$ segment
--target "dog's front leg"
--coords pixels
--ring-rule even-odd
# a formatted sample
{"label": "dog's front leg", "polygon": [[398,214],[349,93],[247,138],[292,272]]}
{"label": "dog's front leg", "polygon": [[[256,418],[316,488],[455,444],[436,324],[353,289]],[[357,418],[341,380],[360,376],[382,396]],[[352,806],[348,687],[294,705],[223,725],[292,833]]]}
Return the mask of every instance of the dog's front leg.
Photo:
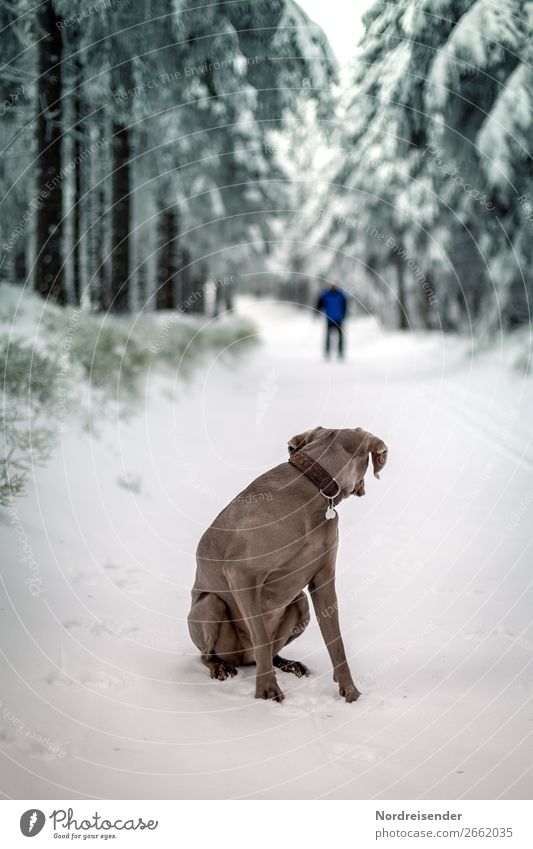
{"label": "dog's front leg", "polygon": [[270,699],[280,702],[285,698],[277,683],[272,660],[272,635],[268,634],[263,618],[261,606],[261,590],[263,579],[236,565],[230,564],[223,567],[226,578],[243,619],[249,631],[253,646],[257,670],[256,675],[256,689],[255,698]]}
{"label": "dog's front leg", "polygon": [[311,597],[321,632],[330,656],[333,667],[334,682],[338,682],[340,695],[348,702],[356,701],[360,694],[353,681],[348,663],[340,630],[338,611],[338,603],[335,588],[335,577],[334,568],[327,567],[320,570],[314,577],[309,586]]}

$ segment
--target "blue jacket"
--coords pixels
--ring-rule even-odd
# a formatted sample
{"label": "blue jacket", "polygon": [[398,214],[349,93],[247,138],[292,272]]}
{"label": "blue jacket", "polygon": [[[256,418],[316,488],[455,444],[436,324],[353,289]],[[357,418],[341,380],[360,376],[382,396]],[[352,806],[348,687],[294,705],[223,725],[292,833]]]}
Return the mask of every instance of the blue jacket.
{"label": "blue jacket", "polygon": [[326,317],[329,322],[340,323],[345,319],[347,307],[347,300],[345,294],[339,289],[334,290],[328,289],[322,292],[317,303],[317,310],[324,312]]}

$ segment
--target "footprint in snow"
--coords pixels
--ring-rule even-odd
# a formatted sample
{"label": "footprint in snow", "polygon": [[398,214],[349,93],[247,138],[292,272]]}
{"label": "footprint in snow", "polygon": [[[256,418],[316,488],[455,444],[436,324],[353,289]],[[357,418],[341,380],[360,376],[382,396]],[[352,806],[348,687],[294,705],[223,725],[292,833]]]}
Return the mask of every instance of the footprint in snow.
{"label": "footprint in snow", "polygon": [[93,620],[89,622],[83,622],[76,619],[63,621],[63,627],[67,630],[73,630],[99,637],[103,635],[121,638],[122,636],[127,637],[131,637],[138,633],[140,629],[138,624],[134,622],[118,624],[112,621],[98,620]]}
{"label": "footprint in snow", "polygon": [[328,741],[326,744],[335,758],[341,760],[349,759],[351,761],[355,761],[370,765],[378,763],[384,760],[387,755],[383,750],[363,744]]}
{"label": "footprint in snow", "polygon": [[138,596],[143,595],[145,589],[141,579],[139,570],[133,567],[126,567],[109,562],[104,563],[104,570],[109,574],[109,578],[115,586],[124,592],[131,595]]}
{"label": "footprint in snow", "polygon": [[79,677],[80,683],[92,689],[101,689],[99,690],[118,688],[124,688],[126,685],[125,679],[118,675],[118,674],[99,669],[92,669],[80,673]]}
{"label": "footprint in snow", "polygon": [[99,669],[88,669],[62,670],[55,668],[51,668],[43,680],[50,686],[73,686],[82,685],[90,689],[96,689],[100,690],[116,688],[123,688],[127,686],[125,679],[114,673]]}
{"label": "footprint in snow", "polygon": [[131,472],[125,472],[117,477],[117,482],[120,487],[136,495],[143,494],[143,482],[140,474]]}
{"label": "footprint in snow", "polygon": [[17,732],[12,729],[0,729],[0,741],[3,749],[11,749],[28,756],[33,759],[44,761],[52,761],[65,758],[69,753],[69,745],[53,739],[47,734],[38,732],[31,728],[25,728]]}
{"label": "footprint in snow", "polygon": [[62,623],[65,630],[74,630],[82,627],[82,621],[75,619],[69,619],[71,620],[66,620]]}

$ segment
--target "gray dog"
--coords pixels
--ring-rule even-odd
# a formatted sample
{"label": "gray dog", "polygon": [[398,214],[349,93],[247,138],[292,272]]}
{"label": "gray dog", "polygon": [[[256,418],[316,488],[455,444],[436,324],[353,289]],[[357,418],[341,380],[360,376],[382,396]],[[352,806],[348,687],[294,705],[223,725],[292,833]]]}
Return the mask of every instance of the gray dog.
{"label": "gray dog", "polygon": [[350,495],[364,495],[364,477],[371,457],[376,478],[387,461],[387,448],[383,441],[363,429],[329,429],[317,427],[289,440],[289,460],[259,476],[222,511],[202,537],[197,550],[197,570],[188,622],[190,634],[213,678],[221,680],[236,675],[238,666],[257,663],[255,698],[282,700],[283,694],[276,680],[275,667],[299,676],[310,675],[303,663],[279,657],[278,652],[303,632],[309,623],[309,607],[304,588],[308,587],[321,631],[333,665],[333,677],[347,702],[354,702],[360,695],[353,681],[340,632],[335,584],[335,567],[338,539],[336,505]]}

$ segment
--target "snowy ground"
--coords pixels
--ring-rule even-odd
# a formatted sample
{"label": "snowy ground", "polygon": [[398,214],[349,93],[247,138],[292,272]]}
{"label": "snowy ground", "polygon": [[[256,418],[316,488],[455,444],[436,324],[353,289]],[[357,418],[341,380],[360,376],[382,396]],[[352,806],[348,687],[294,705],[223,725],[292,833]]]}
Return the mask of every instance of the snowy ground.
{"label": "snowy ground", "polygon": [[[8,797],[45,798],[370,798],[530,798],[532,789],[533,669],[531,520],[533,516],[532,380],[510,370],[498,353],[471,358],[465,341],[384,333],[368,319],[351,324],[348,362],[325,364],[318,355],[322,328],[309,314],[283,305],[247,303],[242,308],[256,320],[265,343],[234,361],[218,356],[185,381],[152,375],[146,387],[145,406],[137,418],[100,424],[98,438],[90,438],[74,422],[47,467],[37,469],[27,496],[0,512],[0,546],[3,553],[0,617],[2,639],[0,711],[1,790]],[[329,427],[363,426],[387,440],[391,457],[381,480],[368,479],[366,499],[352,499],[341,506],[338,589],[345,642],[363,698],[350,706],[338,698],[316,622],[292,645],[290,654],[311,666],[312,679],[300,679],[278,672],[287,700],[281,705],[253,700],[253,668],[224,683],[211,681],[188,637],[186,623],[197,539],[222,506],[256,475],[285,458],[287,438],[318,423]]]}

